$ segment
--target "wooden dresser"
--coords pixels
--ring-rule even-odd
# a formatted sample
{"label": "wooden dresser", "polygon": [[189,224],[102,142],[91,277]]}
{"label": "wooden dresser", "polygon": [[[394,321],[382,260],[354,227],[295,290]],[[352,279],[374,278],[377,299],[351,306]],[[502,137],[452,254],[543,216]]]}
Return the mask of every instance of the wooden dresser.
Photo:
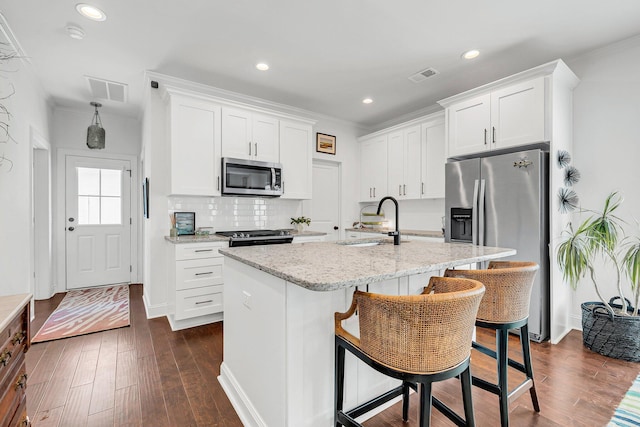
{"label": "wooden dresser", "polygon": [[30,422],[27,415],[26,400],[26,393],[27,377],[25,359],[25,352],[30,348],[30,307],[31,293],[0,297],[0,427],[30,426]]}

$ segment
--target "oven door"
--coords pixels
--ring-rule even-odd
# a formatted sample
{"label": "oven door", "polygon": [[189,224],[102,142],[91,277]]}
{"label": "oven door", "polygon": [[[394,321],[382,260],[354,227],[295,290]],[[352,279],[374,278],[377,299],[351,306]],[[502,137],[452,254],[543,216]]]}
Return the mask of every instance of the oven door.
{"label": "oven door", "polygon": [[229,195],[260,196],[277,197],[282,195],[281,180],[281,165],[277,163],[262,162],[250,160],[227,158],[222,158],[222,195]]}

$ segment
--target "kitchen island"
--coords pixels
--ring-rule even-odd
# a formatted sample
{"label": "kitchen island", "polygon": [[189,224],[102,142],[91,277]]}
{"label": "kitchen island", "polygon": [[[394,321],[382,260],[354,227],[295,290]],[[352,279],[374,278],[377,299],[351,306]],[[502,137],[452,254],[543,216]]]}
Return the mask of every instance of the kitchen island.
{"label": "kitchen island", "polygon": [[[225,258],[224,353],[219,380],[245,426],[329,427],[333,425],[334,359],[334,312],[347,310],[355,287],[372,292],[400,295],[420,293],[430,276],[439,274],[447,268],[515,255],[515,250],[458,244],[411,241],[395,246],[387,239],[366,239],[361,241],[309,243],[297,245],[275,245],[220,249]],[[349,408],[393,387],[396,382],[377,373],[352,357],[348,357],[346,368],[345,408]],[[357,317],[345,322],[345,328],[357,335]]]}

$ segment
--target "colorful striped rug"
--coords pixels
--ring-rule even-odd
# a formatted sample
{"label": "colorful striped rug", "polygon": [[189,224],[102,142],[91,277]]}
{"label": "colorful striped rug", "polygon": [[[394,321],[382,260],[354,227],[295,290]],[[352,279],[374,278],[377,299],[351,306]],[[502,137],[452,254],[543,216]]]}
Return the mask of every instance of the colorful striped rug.
{"label": "colorful striped rug", "polygon": [[129,284],[69,291],[56,309],[50,316],[38,332],[32,339],[32,343],[48,341],[76,336],[128,326],[130,322],[129,313]]}
{"label": "colorful striped rug", "polygon": [[616,409],[613,416],[608,425],[608,427],[617,427],[622,426],[626,427],[631,426],[640,426],[640,375],[637,376],[632,385]]}

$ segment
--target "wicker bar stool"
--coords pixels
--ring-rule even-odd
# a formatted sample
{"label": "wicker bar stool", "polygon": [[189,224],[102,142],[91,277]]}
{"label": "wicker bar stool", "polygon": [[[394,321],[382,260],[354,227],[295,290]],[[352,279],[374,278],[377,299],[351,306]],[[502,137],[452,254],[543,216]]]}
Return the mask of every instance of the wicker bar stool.
{"label": "wicker bar stool", "polygon": [[[480,378],[473,377],[473,384],[499,396],[501,426],[505,427],[509,425],[509,402],[529,390],[534,410],[540,412],[534,381],[531,360],[528,321],[531,290],[539,266],[533,262],[507,261],[491,261],[487,270],[445,270],[445,277],[467,278],[480,281],[485,285],[486,291],[479,308],[476,320],[476,326],[496,330],[496,352],[475,342],[472,347],[496,360],[498,383],[494,384]],[[519,329],[523,358],[523,364],[508,357],[508,334],[510,329]],[[525,374],[526,379],[510,392],[508,386],[508,366]]]}
{"label": "wicker bar stool", "polygon": [[[354,419],[398,396],[403,395],[403,420],[408,421],[409,397],[410,388],[420,391],[420,427],[430,425],[432,404],[458,426],[475,426],[471,392],[471,376],[469,367],[472,336],[475,318],[485,287],[478,281],[465,279],[433,277],[421,295],[396,296],[382,295],[356,291],[351,305],[347,313],[335,313],[335,426],[362,427]],[[349,351],[365,363],[379,372],[402,381],[402,385],[348,411],[343,411],[345,350]],[[461,379],[465,418],[462,418],[432,395],[432,383],[454,377],[460,375]],[[341,322],[353,316],[357,309],[359,319],[360,339],[343,329]]]}

